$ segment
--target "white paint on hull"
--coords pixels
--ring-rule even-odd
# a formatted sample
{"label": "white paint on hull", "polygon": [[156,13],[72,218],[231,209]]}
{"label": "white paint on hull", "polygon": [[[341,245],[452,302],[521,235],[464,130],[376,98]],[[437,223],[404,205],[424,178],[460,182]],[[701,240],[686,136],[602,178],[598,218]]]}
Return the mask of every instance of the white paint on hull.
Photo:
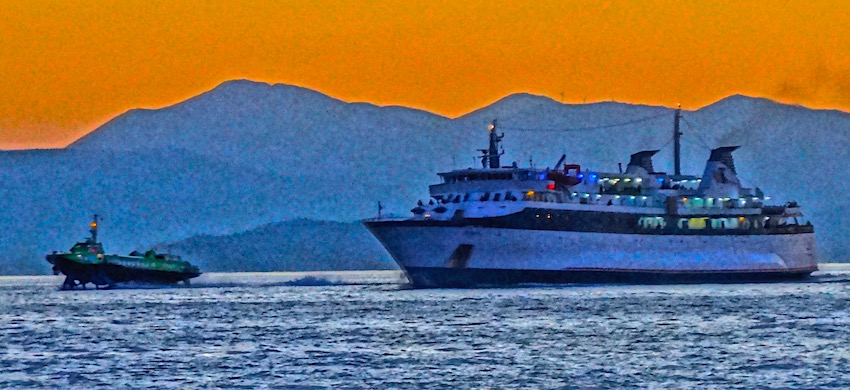
{"label": "white paint on hull", "polygon": [[816,269],[814,234],[701,236],[691,235],[643,235],[529,230],[471,227],[379,227],[373,227],[373,232],[402,267],[425,267],[448,268],[451,255],[462,243],[474,246],[465,268],[492,269],[540,270],[590,270],[594,269],[681,272],[732,272],[755,271],[761,272]]}

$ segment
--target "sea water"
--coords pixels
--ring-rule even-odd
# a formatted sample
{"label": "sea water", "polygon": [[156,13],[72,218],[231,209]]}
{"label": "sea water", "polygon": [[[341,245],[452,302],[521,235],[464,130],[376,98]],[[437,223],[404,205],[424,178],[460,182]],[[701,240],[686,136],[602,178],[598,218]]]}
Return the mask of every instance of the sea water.
{"label": "sea water", "polygon": [[186,388],[209,387],[246,388],[636,388],[849,388],[850,379],[850,267],[827,266],[810,282],[763,284],[635,286],[530,286],[495,289],[410,289],[397,272],[359,272],[311,274],[205,274],[189,287],[152,288],[137,285],[111,290],[60,291],[61,277],[0,277],[0,388]]}

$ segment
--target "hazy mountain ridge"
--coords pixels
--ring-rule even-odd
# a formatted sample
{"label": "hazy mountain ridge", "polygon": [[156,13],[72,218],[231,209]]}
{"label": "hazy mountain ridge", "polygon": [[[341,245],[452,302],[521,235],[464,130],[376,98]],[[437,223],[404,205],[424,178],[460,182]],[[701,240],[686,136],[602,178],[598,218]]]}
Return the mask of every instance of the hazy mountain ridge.
{"label": "hazy mountain ridge", "polygon": [[173,243],[157,245],[157,247],[182,256],[208,272],[250,271],[254,272],[275,271],[316,271],[382,269],[398,269],[393,260],[360,222],[338,222],[301,219],[267,224],[245,232],[222,236],[200,235]]}
{"label": "hazy mountain ridge", "polygon": [[[50,250],[64,250],[87,235],[87,222],[95,211],[103,216],[101,237],[108,252],[124,253],[169,237],[183,237],[203,232],[221,234],[244,230],[285,216],[277,214],[276,205],[287,184],[270,174],[239,169],[186,152],[173,150],[152,154],[137,153],[62,151],[0,153],[0,163],[4,167],[1,194],[6,203],[0,212],[3,222],[0,226],[0,259],[20,258],[19,264],[0,262],[4,272],[20,269],[49,269],[42,256]],[[219,176],[229,177],[232,181],[218,182],[210,179]]]}
{"label": "hazy mountain ridge", "polygon": [[[526,94],[512,95],[455,119],[397,106],[381,107],[366,103],[346,103],[305,88],[241,81],[227,82],[210,91],[165,109],[128,111],[63,150],[0,152],[3,178],[0,238],[0,272],[48,272],[42,255],[50,250],[64,250],[86,234],[87,217],[95,211],[105,215],[102,237],[108,251],[122,252],[160,242],[172,242],[200,234],[227,235],[271,222],[299,218],[348,222],[374,215],[379,200],[386,211],[406,215],[416,200],[427,196],[427,186],[438,180],[435,172],[478,165],[476,149],[486,146],[486,124],[498,117],[500,130],[505,132],[503,164],[516,161],[521,165],[552,166],[562,153],[584,167],[613,171],[635,151],[662,148],[655,160],[656,170],[671,170],[672,108],[618,103],[563,104],[549,98]],[[815,223],[822,260],[847,260],[850,231],[846,203],[842,201],[850,190],[850,174],[843,165],[850,154],[850,115],[838,111],[816,110],[737,95],[697,110],[683,112],[683,171],[700,175],[711,146],[744,145],[735,155],[740,178],[774,196],[777,201],[798,200]],[[578,131],[527,131],[531,129],[558,130],[595,127],[630,122],[625,126]]]}

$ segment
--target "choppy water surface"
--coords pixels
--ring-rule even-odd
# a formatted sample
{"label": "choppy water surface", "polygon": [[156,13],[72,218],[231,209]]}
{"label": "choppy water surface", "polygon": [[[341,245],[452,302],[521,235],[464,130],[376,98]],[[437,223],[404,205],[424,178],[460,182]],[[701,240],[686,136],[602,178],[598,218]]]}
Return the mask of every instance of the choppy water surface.
{"label": "choppy water surface", "polygon": [[850,388],[850,267],[821,267],[826,269],[814,283],[666,286],[570,286],[464,290],[413,290],[402,287],[397,272],[318,274],[306,279],[303,274],[206,274],[190,288],[128,288],[105,291],[59,291],[60,277],[0,277],[0,387],[103,388],[153,387],[162,388],[220,387],[349,388],[604,388],[630,386],[663,388],[680,387],[711,388]]}

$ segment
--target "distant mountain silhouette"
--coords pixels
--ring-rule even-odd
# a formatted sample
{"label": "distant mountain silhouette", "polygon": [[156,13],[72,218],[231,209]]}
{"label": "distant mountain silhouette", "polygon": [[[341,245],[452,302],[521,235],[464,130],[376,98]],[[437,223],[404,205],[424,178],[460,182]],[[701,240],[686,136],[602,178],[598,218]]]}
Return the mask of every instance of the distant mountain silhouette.
{"label": "distant mountain silhouette", "polygon": [[[612,171],[637,150],[662,148],[654,163],[658,170],[671,170],[672,108],[619,103],[563,104],[543,96],[517,93],[455,119],[403,107],[381,107],[366,103],[347,103],[301,87],[239,80],[223,83],[212,90],[172,106],[155,110],[129,110],[63,149],[0,152],[3,179],[0,215],[0,273],[49,273],[43,254],[51,250],[65,250],[85,235],[88,216],[96,211],[106,217],[101,235],[108,252],[124,252],[164,242],[174,242],[198,235],[221,236],[246,231],[267,223],[301,218],[346,222],[373,216],[380,200],[387,211],[406,215],[417,199],[427,199],[427,186],[439,180],[435,172],[478,165],[476,150],[486,145],[486,125],[495,118],[505,135],[503,163],[551,167],[562,153],[584,167]],[[821,260],[848,261],[850,228],[846,198],[850,190],[850,175],[844,165],[850,155],[850,115],[836,111],[810,109],[737,94],[695,111],[684,111],[683,171],[700,174],[711,146],[743,145],[735,154],[739,175],[748,185],[759,186],[778,201],[798,200],[815,224]],[[629,122],[613,128],[606,125]]]}
{"label": "distant mountain silhouette", "polygon": [[398,269],[395,263],[363,225],[358,222],[335,222],[300,219],[263,225],[249,231],[223,236],[201,235],[177,242],[157,246],[199,265],[206,272],[253,271],[257,272],[286,270],[315,271],[379,269]]}

